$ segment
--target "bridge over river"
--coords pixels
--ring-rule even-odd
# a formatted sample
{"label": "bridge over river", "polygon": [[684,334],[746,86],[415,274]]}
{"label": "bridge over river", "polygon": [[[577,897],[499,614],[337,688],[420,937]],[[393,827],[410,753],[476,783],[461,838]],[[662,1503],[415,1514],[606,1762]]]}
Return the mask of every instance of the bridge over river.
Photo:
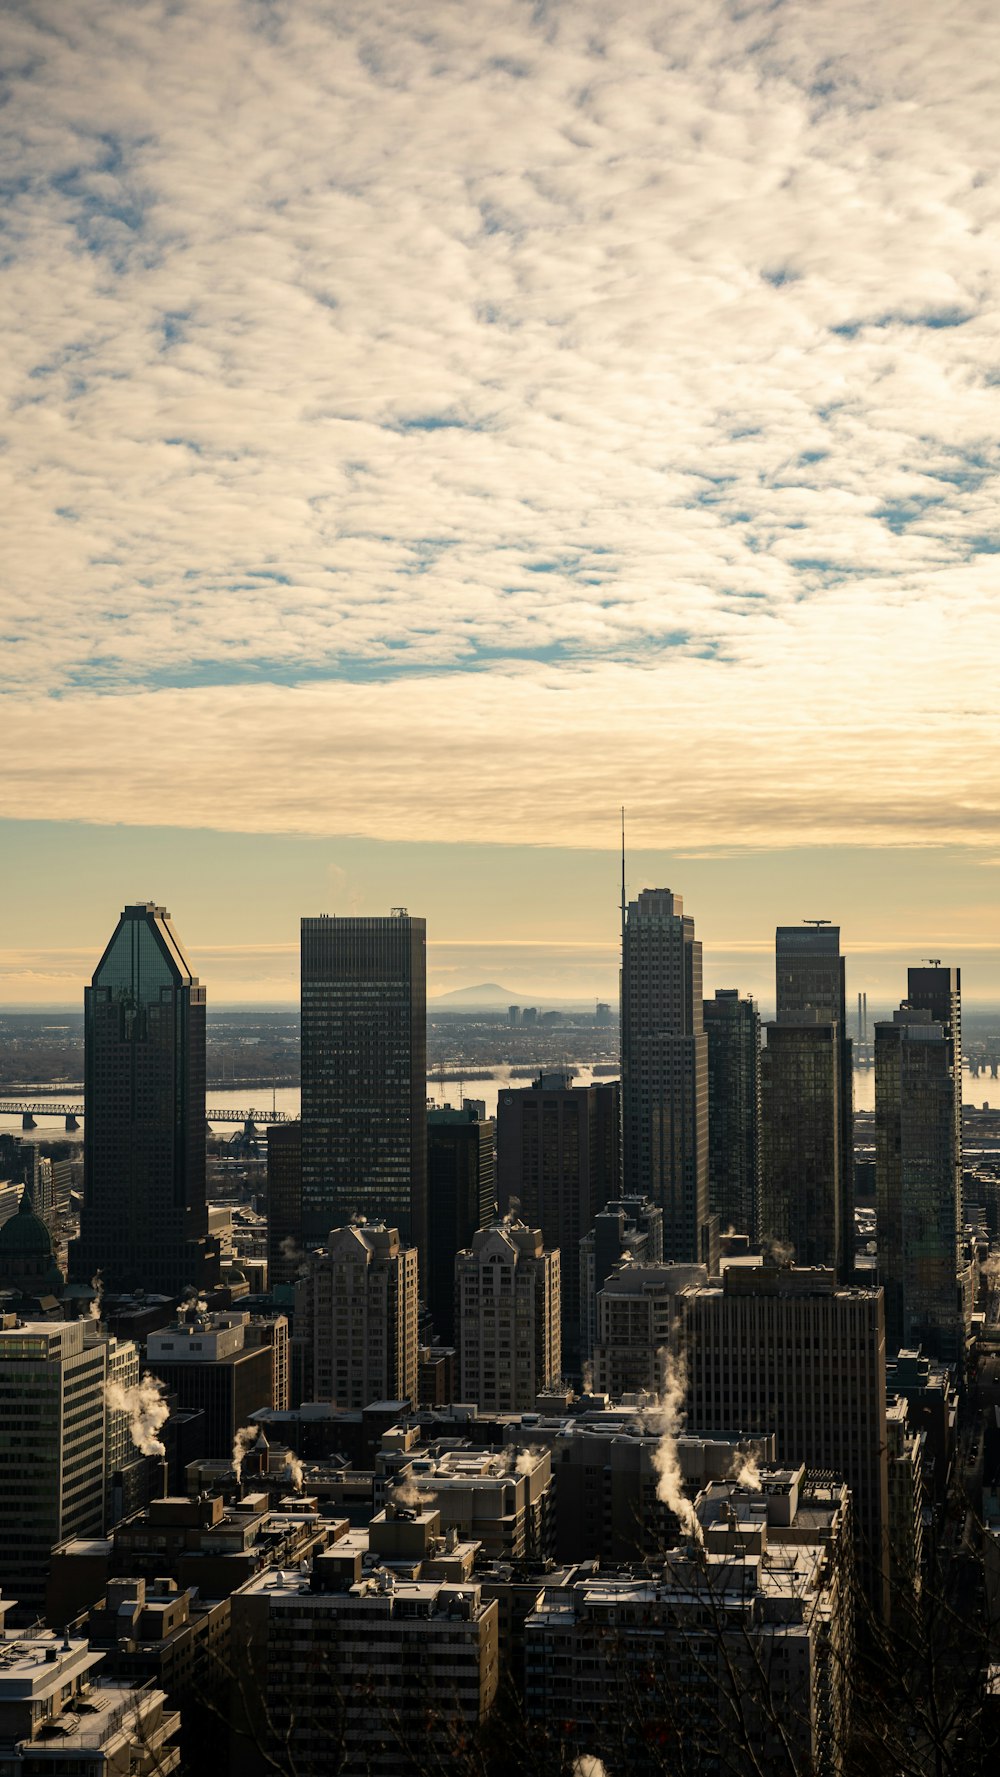
{"label": "bridge over river", "polygon": [[[80,1120],[85,1114],[84,1102],[69,1102],[53,1099],[39,1098],[28,1100],[0,1099],[0,1117],[21,1117],[23,1129],[35,1128],[39,1118],[63,1118],[66,1130],[78,1130]],[[248,1135],[262,1126],[295,1122],[297,1118],[283,1111],[260,1109],[206,1109],[206,1122],[210,1124],[240,1125]]]}

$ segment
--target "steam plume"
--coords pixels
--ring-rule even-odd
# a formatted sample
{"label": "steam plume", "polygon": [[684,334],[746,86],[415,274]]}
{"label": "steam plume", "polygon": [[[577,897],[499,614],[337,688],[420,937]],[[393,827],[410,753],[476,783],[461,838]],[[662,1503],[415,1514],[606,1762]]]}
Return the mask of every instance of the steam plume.
{"label": "steam plume", "polygon": [[729,1476],[740,1486],[752,1491],[759,1491],[761,1486],[761,1477],[760,1468],[755,1454],[751,1451],[747,1453],[739,1452],[735,1453]]}
{"label": "steam plume", "polygon": [[258,1438],[259,1430],[257,1426],[239,1428],[234,1439],[232,1455],[232,1466],[237,1485],[241,1484],[242,1470],[245,1457]]}
{"label": "steam plume", "polygon": [[700,1536],[700,1527],[692,1504],[683,1491],[683,1480],[676,1440],[684,1425],[684,1401],[686,1390],[686,1371],[683,1358],[675,1358],[667,1348],[660,1348],[657,1355],[660,1363],[661,1380],[656,1403],[645,1415],[650,1428],[659,1432],[659,1441],[652,1458],[657,1477],[657,1498],[668,1506],[688,1534]]}
{"label": "steam plume", "polygon": [[294,1491],[300,1494],[303,1490],[304,1478],[304,1465],[296,1453],[291,1450],[287,1450],[285,1455],[284,1466],[290,1477]]}
{"label": "steam plume", "polygon": [[128,1414],[130,1422],[129,1431],[133,1442],[140,1452],[146,1455],[165,1455],[165,1446],[157,1434],[169,1415],[169,1408],[161,1396],[162,1383],[147,1371],[139,1383],[127,1387],[112,1379],[105,1384],[105,1401],[108,1409]]}
{"label": "steam plume", "polygon": [[99,1322],[101,1315],[101,1307],[104,1290],[102,1273],[99,1267],[91,1280],[91,1286],[95,1293],[94,1297],[88,1305],[88,1315]]}
{"label": "steam plume", "polygon": [[593,1364],[588,1360],[584,1360],[582,1367],[582,1371],[581,1384],[583,1393],[589,1395],[593,1393],[594,1385],[594,1375]]}
{"label": "steam plume", "polygon": [[606,1777],[606,1768],[601,1760],[595,1756],[587,1754],[581,1754],[574,1763],[572,1771],[572,1777]]}
{"label": "steam plume", "polygon": [[770,1236],[765,1238],[763,1245],[764,1256],[769,1263],[778,1266],[793,1265],[795,1258],[795,1248],[789,1243],[782,1240],[776,1236]]}
{"label": "steam plume", "polygon": [[392,1493],[392,1501],[396,1506],[419,1511],[433,1503],[434,1494],[422,1492],[411,1477],[406,1477],[404,1480],[395,1484]]}

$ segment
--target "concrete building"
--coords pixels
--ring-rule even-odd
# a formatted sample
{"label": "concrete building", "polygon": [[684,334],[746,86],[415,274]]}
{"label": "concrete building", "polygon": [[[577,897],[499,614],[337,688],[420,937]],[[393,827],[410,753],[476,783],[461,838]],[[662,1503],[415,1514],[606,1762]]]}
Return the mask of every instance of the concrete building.
{"label": "concrete building", "polygon": [[591,1362],[596,1338],[597,1294],[617,1266],[626,1259],[649,1263],[662,1262],[662,1211],[647,1198],[633,1197],[609,1201],[596,1216],[592,1227],[580,1242],[580,1327],[581,1357],[585,1363]]}
{"label": "concrete building", "polygon": [[466,1248],[476,1232],[489,1225],[495,1215],[497,1190],[495,1150],[496,1127],[492,1119],[480,1119],[474,1109],[442,1109],[427,1112],[428,1260],[426,1299],[438,1340],[447,1345],[454,1341],[454,1265],[457,1252]]}
{"label": "concrete building", "polygon": [[209,1239],[205,1189],[205,1040],[206,992],[195,977],[165,908],[150,904],[127,906],[85,992],[85,1071],[84,1194],[79,1239],[71,1248],[71,1275],[85,1282],[100,1270],[106,1290],[160,1292],[176,1298],[189,1286],[202,1290],[218,1278],[218,1245]]}
{"label": "concrete building", "polygon": [[530,1088],[501,1090],[497,1105],[499,1204],[504,1213],[516,1202],[518,1215],[530,1226],[540,1228],[547,1247],[559,1249],[565,1260],[561,1274],[561,1341],[564,1365],[575,1370],[580,1354],[580,1283],[574,1258],[599,1209],[620,1192],[620,1087],[617,1081],[575,1087],[569,1073],[541,1073]]}
{"label": "concrete building", "polygon": [[426,922],[399,908],[386,918],[352,916],[303,918],[301,929],[301,1122],[303,1242],[309,1247],[360,1214],[398,1229],[404,1244],[416,1246],[426,1264],[427,1210],[426,1042]]}
{"label": "concrete building", "polygon": [[418,1255],[415,1247],[402,1244],[398,1230],[379,1223],[360,1222],[331,1231],[324,1251],[310,1256],[308,1269],[295,1286],[295,1343],[300,1355],[304,1398],[331,1402],[342,1408],[362,1409],[377,1401],[417,1400],[418,1366]]}
{"label": "concrete building", "polygon": [[108,1371],[108,1343],[92,1322],[18,1322],[5,1315],[0,1330],[0,1396],[3,1402],[4,1461],[0,1466],[0,1590],[31,1620],[44,1606],[46,1573],[52,1548],[68,1536],[101,1535],[104,1528],[106,1481],[106,1419],[104,1389]]}
{"label": "concrete building", "polygon": [[361,1575],[359,1554],[355,1564],[317,1562],[311,1574],[293,1570],[253,1582],[233,1600],[233,1644],[245,1658],[231,1708],[238,1723],[252,1696],[260,1703],[241,1745],[239,1770],[251,1776],[274,1767],[266,1759],[291,1754],[300,1777],[325,1777],[334,1768],[351,1777],[399,1773],[417,1739],[435,1762],[446,1763],[459,1733],[475,1728],[487,1717],[496,1696],[499,1667],[497,1602],[485,1602],[478,1582],[398,1579],[387,1566]]}
{"label": "concrete building", "polygon": [[513,1561],[546,1559],[552,1552],[552,1466],[549,1452],[512,1444],[497,1452],[445,1448],[415,1449],[396,1471],[392,1495],[397,1502],[431,1503],[440,1514],[443,1531],[480,1544],[487,1558]]}
{"label": "concrete building", "polygon": [[684,915],[682,898],[666,889],[646,889],[628,907],[623,936],[621,1030],[623,1157],[623,1191],[650,1197],[663,1211],[663,1251],[669,1262],[707,1262],[713,1270],[715,1255],[709,1221],[708,1164],[708,1067],[702,991],[702,949],[691,917]]}
{"label": "concrete building", "polygon": [[[886,1298],[887,1339],[890,1351],[922,1345],[928,1353],[954,1362],[963,1352],[965,1330],[958,1276],[962,1213],[961,1122],[955,1111],[962,1089],[956,1073],[954,1041],[945,1026],[932,1020],[930,1009],[903,1003],[891,1021],[875,1024],[876,1176],[879,1271]],[[910,973],[948,976],[952,971],[925,970]]]}
{"label": "concrete building", "polygon": [[245,1311],[201,1312],[196,1308],[184,1310],[173,1324],[148,1336],[146,1351],[150,1370],[177,1397],[180,1408],[205,1411],[206,1454],[218,1457],[230,1455],[237,1432],[256,1409],[277,1407],[274,1397],[276,1376],[287,1393],[288,1351],[288,1323],[281,1315],[267,1329],[251,1329],[251,1316]]}
{"label": "concrete building", "polygon": [[924,1515],[927,1505],[924,1489],[922,1457],[926,1434],[910,1421],[908,1405],[904,1398],[897,1396],[888,1400],[886,1419],[888,1467],[888,1530],[890,1573],[890,1607],[892,1620],[913,1624],[921,1597],[924,1543]]}
{"label": "concrete building", "polygon": [[670,1348],[677,1312],[677,1298],[682,1290],[709,1282],[704,1265],[658,1264],[633,1260],[620,1263],[597,1294],[597,1320],[593,1359],[593,1384],[597,1391],[616,1398],[640,1390],[659,1388],[662,1378],[662,1353]]}
{"label": "concrete building", "polygon": [[717,989],[713,1000],[704,1000],[703,1011],[708,1055],[709,1210],[718,1216],[720,1230],[731,1229],[756,1241],[760,1214],[761,1025],[758,1009],[752,998],[741,998],[737,989]]}
{"label": "concrete building", "polygon": [[697,1432],[733,1429],[775,1432],[778,1461],[797,1462],[841,1476],[851,1488],[862,1569],[870,1596],[883,1615],[888,1613],[888,1488],[884,1309],[882,1291],[839,1287],[832,1270],[768,1267],[728,1269],[721,1282],[691,1289],[680,1295],[680,1340],[686,1363],[687,1430]]}
{"label": "concrete building", "polygon": [[509,1215],[488,1229],[476,1233],[469,1248],[457,1255],[455,1263],[456,1333],[461,1399],[475,1402],[482,1410],[517,1411],[532,1407],[538,1393],[561,1373],[560,1253],[544,1246],[542,1233]]}
{"label": "concrete building", "polygon": [[162,1690],[138,1687],[103,1677],[104,1656],[83,1638],[43,1631],[0,1643],[0,1759],[5,1777],[115,1777],[167,1777],[179,1767],[179,1753],[173,1742],[180,1722]]}
{"label": "concrete building", "polygon": [[559,1725],[571,1747],[642,1774],[664,1770],[664,1748],[684,1745],[684,1768],[752,1773],[771,1769],[837,1777],[843,1767],[849,1731],[849,1692],[853,1631],[844,1550],[849,1538],[847,1489],[831,1485],[807,1490],[802,1467],[763,1479],[759,1490],[717,1482],[698,1499],[692,1539],[651,1568],[587,1574],[543,1599],[524,1626],[525,1699],[529,1718]]}

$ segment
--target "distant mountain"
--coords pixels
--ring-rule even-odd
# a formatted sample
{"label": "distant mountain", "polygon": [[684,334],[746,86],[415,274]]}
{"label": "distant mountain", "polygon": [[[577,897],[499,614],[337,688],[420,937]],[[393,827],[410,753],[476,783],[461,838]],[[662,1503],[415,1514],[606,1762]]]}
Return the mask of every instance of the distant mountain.
{"label": "distant mountain", "polygon": [[506,1009],[509,1005],[518,1001],[518,994],[496,983],[486,983],[450,991],[434,996],[429,1001],[429,1006],[441,1008],[448,1006],[456,1007],[493,1008]]}

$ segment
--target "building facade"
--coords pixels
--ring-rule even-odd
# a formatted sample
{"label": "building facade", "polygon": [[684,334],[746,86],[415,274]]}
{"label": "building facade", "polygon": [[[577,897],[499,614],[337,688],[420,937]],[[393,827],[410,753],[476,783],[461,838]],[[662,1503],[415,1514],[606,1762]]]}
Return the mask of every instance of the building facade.
{"label": "building facade", "polygon": [[[846,968],[840,945],[840,928],[823,921],[812,921],[797,927],[778,927],[776,933],[776,1011],[778,1024],[807,1015],[834,1025],[837,1052],[839,1128],[837,1160],[837,1186],[839,1201],[835,1219],[843,1233],[835,1266],[842,1281],[851,1281],[854,1267],[853,1217],[854,1203],[853,1144],[853,1047],[848,1031],[846,1005]],[[821,1124],[825,1117],[827,1089],[825,1080],[818,1082],[819,1100],[815,1112]],[[803,1100],[801,1116],[811,1116],[809,1100]]]}
{"label": "building facade", "polygon": [[330,1401],[343,1408],[360,1409],[375,1401],[418,1401],[418,1260],[416,1247],[403,1245],[398,1230],[376,1223],[356,1223],[330,1232],[325,1251],[312,1255],[306,1273],[296,1282],[294,1343],[300,1352],[304,1399]]}
{"label": "building facade", "polygon": [[809,1009],[785,1013],[767,1028],[767,1046],[762,1055],[762,1182],[760,1229],[763,1240],[802,1266],[832,1266],[840,1276],[845,1249],[853,1247],[853,1208],[849,1224],[843,1222],[841,1064],[839,1032],[836,1023]]}
{"label": "building facade", "polygon": [[714,999],[704,1001],[703,1011],[707,1040],[708,1074],[709,1172],[709,1210],[718,1216],[720,1229],[746,1234],[754,1242],[758,1235],[760,1203],[761,1024],[758,1009],[752,998],[741,998],[737,989],[717,989]]}
{"label": "building facade", "polygon": [[664,1257],[673,1262],[713,1262],[706,1243],[710,1240],[708,1174],[708,1063],[702,999],[702,951],[691,916],[684,916],[682,898],[665,889],[651,889],[629,904],[623,934],[621,1026],[622,1159],[624,1192],[649,1196],[663,1211]]}
{"label": "building facade", "polygon": [[620,1263],[597,1294],[596,1337],[593,1356],[593,1383],[596,1391],[616,1398],[645,1389],[656,1391],[662,1382],[663,1353],[670,1349],[677,1312],[677,1297],[682,1289],[708,1282],[705,1266],[657,1264],[633,1260]]}
{"label": "building facade", "polygon": [[205,1190],[205,1039],[206,993],[193,973],[166,909],[150,903],[126,907],[85,993],[85,1072],[84,1193],[80,1238],[72,1251],[71,1270],[82,1281],[101,1271],[105,1289],[126,1292],[136,1289],[177,1296],[187,1287],[204,1288],[218,1277],[218,1247],[209,1240]]}
{"label": "building facade", "polygon": [[426,1262],[427,1171],[426,1122],[426,922],[397,908],[389,917],[304,917],[301,926],[301,1031],[302,1223],[305,1244],[313,1245],[360,1214],[398,1229],[404,1244],[416,1246]]}
{"label": "building facade", "polygon": [[177,1397],[180,1408],[205,1412],[205,1451],[208,1456],[224,1458],[231,1454],[237,1433],[256,1410],[276,1408],[275,1377],[287,1379],[288,1322],[283,1315],[276,1318],[266,1339],[261,1331],[251,1333],[251,1316],[245,1311],[206,1312],[184,1311],[173,1325],[149,1335],[145,1352],[151,1371]]}
{"label": "building facade", "polygon": [[457,1255],[455,1263],[455,1312],[460,1394],[463,1400],[473,1402],[484,1411],[530,1411],[538,1394],[561,1374],[560,1252],[545,1247],[541,1232],[509,1216],[473,1237],[470,1247]]}
{"label": "building facade", "polygon": [[876,1179],[879,1271],[886,1298],[887,1339],[890,1351],[921,1346],[931,1355],[954,1360],[961,1355],[964,1330],[958,1275],[961,1228],[961,1153],[955,1116],[956,1082],[952,1039],[927,1009],[903,1004],[890,1021],[875,1024]]}
{"label": "building facade", "polygon": [[620,1088],[618,1082],[573,1087],[570,1074],[543,1072],[529,1089],[503,1091],[498,1095],[497,1122],[499,1201],[504,1213],[516,1201],[518,1213],[529,1226],[540,1228],[547,1247],[558,1247],[565,1258],[561,1280],[562,1323],[561,1334],[564,1363],[573,1367],[579,1358],[580,1318],[579,1271],[572,1259],[602,1206],[618,1196],[620,1179]]}
{"label": "building facade", "polygon": [[800,1463],[841,1476],[851,1488],[862,1569],[873,1604],[888,1613],[888,1496],[885,1327],[882,1290],[840,1287],[832,1270],[769,1266],[727,1269],[722,1282],[688,1290],[679,1298],[681,1343],[685,1362],[688,1431],[738,1430],[775,1433],[778,1461]]}
{"label": "building facade", "polygon": [[268,1283],[270,1287],[294,1283],[304,1257],[302,1244],[302,1179],[301,1122],[269,1125],[267,1134]]}
{"label": "building facade", "polygon": [[492,1119],[480,1119],[473,1109],[428,1110],[428,1259],[426,1298],[436,1334],[445,1345],[454,1340],[454,1265],[457,1252],[466,1248],[476,1232],[492,1222],[496,1206],[495,1124]]}
{"label": "building facade", "polygon": [[625,1259],[658,1264],[663,1258],[662,1210],[642,1196],[608,1201],[595,1218],[591,1229],[580,1242],[580,1326],[581,1356],[585,1362],[591,1361],[596,1337],[597,1295],[616,1267]]}

